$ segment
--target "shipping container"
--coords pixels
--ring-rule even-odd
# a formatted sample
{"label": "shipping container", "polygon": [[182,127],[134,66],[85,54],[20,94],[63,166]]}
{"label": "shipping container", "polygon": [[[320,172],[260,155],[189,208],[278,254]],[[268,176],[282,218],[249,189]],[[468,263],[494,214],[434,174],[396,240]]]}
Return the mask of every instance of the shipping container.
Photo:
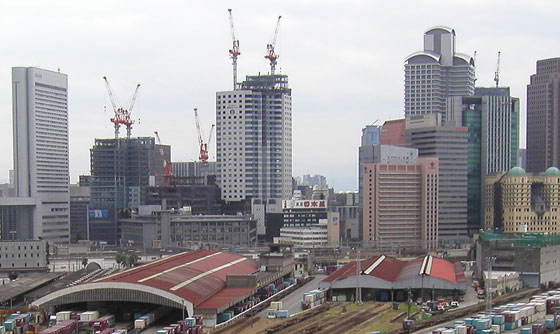
{"label": "shipping container", "polygon": [[134,321],[134,328],[137,329],[145,329],[146,327],[146,319],[139,318]]}
{"label": "shipping container", "polygon": [[289,315],[288,310],[276,310],[276,318],[287,318]]}
{"label": "shipping container", "polygon": [[97,311],[88,311],[80,314],[80,320],[87,321],[85,320],[89,321],[94,320],[99,318],[99,312]]}

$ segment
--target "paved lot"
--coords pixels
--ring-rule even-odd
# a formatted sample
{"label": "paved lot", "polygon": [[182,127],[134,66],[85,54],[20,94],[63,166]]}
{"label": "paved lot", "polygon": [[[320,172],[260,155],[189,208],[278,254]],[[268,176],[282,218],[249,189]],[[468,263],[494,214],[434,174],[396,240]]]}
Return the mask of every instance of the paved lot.
{"label": "paved lot", "polygon": [[[280,300],[283,304],[282,309],[287,309],[290,315],[302,311],[301,304],[302,299],[303,301],[303,294],[311,290],[317,289],[320,281],[326,277],[326,275],[315,275],[314,279],[303,286],[299,288],[295,291],[289,294]],[[267,317],[267,310],[265,309],[256,316],[260,317]]]}

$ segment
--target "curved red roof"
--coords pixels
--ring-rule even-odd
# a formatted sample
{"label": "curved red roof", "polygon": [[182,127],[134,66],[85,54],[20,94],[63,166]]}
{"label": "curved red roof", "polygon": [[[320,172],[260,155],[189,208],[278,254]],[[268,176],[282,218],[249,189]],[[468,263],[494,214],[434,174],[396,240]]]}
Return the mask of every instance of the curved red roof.
{"label": "curved red roof", "polygon": [[140,284],[169,292],[187,300],[195,306],[210,298],[225,288],[227,275],[233,274],[238,275],[251,274],[258,271],[258,267],[255,262],[240,255],[212,250],[199,250],[175,255],[107,277],[102,278],[94,282],[114,282]]}
{"label": "curved red roof", "polygon": [[[368,275],[390,282],[397,282],[421,276],[421,271],[424,270],[424,275],[445,280],[454,283],[465,283],[463,268],[459,262],[455,264],[443,259],[431,256],[420,257],[410,261],[406,262],[388,256],[382,255],[360,261],[361,275]],[[335,282],[356,275],[357,270],[355,261],[349,263],[322,280],[322,282]]]}

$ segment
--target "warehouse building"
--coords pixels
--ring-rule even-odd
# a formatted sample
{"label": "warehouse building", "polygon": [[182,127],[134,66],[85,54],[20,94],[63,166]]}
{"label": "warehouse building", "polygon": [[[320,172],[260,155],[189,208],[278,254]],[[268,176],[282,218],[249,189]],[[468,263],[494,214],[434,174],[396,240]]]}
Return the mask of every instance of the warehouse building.
{"label": "warehouse building", "polygon": [[258,295],[268,285],[291,275],[294,269],[292,253],[277,250],[273,253],[286,258],[281,268],[274,267],[274,271],[259,271],[259,263],[237,254],[211,250],[199,250],[174,255],[134,268],[92,281],[58,290],[34,301],[32,305],[42,308],[45,312],[50,313],[72,305],[82,303],[93,304],[104,307],[100,304],[124,305],[126,303],[160,305],[180,310],[184,308],[188,316],[195,314],[204,314],[204,326],[216,326],[218,315]]}
{"label": "warehouse building", "polygon": [[458,296],[463,295],[467,289],[463,266],[459,263],[452,263],[437,257],[429,256],[420,257],[408,262],[384,255],[360,260],[358,269],[356,261],[350,262],[321,281],[319,287],[323,289],[331,289],[331,295],[340,300],[354,300],[357,287],[361,287],[361,301],[373,300],[382,301],[403,301],[407,299],[408,289],[410,289],[414,299],[420,298],[424,294],[424,301],[439,297]]}
{"label": "warehouse building", "polygon": [[518,272],[524,287],[537,287],[541,284],[560,281],[560,268],[558,265],[560,257],[560,236],[555,234],[527,233],[506,233],[484,232],[479,235],[476,245],[476,259],[479,270],[488,270],[488,258],[493,259],[492,270],[495,271]]}

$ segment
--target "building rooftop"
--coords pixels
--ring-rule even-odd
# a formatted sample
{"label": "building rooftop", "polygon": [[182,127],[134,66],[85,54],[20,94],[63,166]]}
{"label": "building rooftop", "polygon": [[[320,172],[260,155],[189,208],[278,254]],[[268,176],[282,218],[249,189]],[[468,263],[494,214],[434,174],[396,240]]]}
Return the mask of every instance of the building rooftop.
{"label": "building rooftop", "polygon": [[[397,282],[406,280],[420,276],[428,276],[459,284],[465,283],[465,279],[463,271],[461,267],[443,259],[431,256],[425,256],[406,262],[389,256],[382,255],[375,257],[360,261],[361,275],[367,275],[389,282]],[[339,281],[356,275],[357,271],[356,265],[356,261],[352,261],[341,268],[324,279],[323,282],[330,282]]]}
{"label": "building rooftop", "polygon": [[544,175],[547,176],[560,176],[560,170],[558,168],[554,167],[550,167],[545,171]]}
{"label": "building rooftop", "polygon": [[522,176],[526,175],[526,173],[524,169],[520,167],[512,167],[508,173],[508,175],[517,176]]}

